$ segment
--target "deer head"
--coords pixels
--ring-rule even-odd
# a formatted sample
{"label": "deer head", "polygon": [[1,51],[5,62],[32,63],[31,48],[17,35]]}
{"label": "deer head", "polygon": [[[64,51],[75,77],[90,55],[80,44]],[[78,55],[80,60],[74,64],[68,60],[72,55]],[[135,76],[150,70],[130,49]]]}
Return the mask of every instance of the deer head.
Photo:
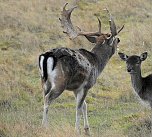
{"label": "deer head", "polygon": [[147,57],[147,52],[142,53],[140,56],[135,55],[129,56],[123,53],[118,53],[120,57],[123,61],[126,61],[127,67],[127,69],[128,73],[133,74],[140,74],[141,72],[141,62],[144,61]]}

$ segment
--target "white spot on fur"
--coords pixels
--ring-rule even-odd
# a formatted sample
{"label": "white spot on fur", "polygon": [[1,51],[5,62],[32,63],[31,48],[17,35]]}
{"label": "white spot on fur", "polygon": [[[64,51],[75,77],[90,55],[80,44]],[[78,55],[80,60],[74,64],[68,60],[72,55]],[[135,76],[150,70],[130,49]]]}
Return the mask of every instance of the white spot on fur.
{"label": "white spot on fur", "polygon": [[43,68],[43,64],[44,56],[41,56],[40,59],[40,71],[42,78],[44,75]]}

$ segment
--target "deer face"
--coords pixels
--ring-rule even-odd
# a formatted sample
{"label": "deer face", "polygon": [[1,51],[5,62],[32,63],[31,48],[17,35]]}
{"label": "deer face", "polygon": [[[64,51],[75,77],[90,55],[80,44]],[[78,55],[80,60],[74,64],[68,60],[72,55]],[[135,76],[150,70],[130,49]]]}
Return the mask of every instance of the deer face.
{"label": "deer face", "polygon": [[128,56],[123,53],[118,53],[120,57],[123,61],[126,61],[127,67],[127,71],[131,74],[139,74],[141,71],[141,62],[145,60],[147,57],[147,52],[142,53],[140,56],[135,55],[129,56]]}
{"label": "deer face", "polygon": [[101,47],[103,44],[105,48],[108,49],[110,57],[114,54],[117,48],[117,46],[120,41],[120,39],[116,37],[110,37],[112,36],[108,37],[105,37],[105,39],[102,44],[100,42]]}
{"label": "deer face", "polygon": [[106,38],[105,43],[108,47],[108,48],[112,50],[112,54],[114,54],[116,49],[117,49],[117,46],[120,41],[121,40],[117,37],[113,37],[109,36],[111,37]]}
{"label": "deer face", "polygon": [[105,34],[101,33],[103,34],[100,34],[100,36],[89,36],[85,35],[86,38],[92,43],[96,43],[96,45],[100,45],[101,46],[106,45],[106,47],[111,49],[115,51],[115,49],[116,49],[118,44],[120,41],[120,39],[116,37],[113,37],[112,34],[109,33]]}
{"label": "deer face", "polygon": [[110,57],[114,54],[117,48],[117,46],[120,41],[121,40],[117,37],[112,37],[112,34],[106,33],[108,34],[101,34],[101,35],[97,37],[89,36],[85,36],[89,41],[96,44],[95,48],[94,48],[99,55],[100,53],[100,49],[101,49],[106,52],[109,56]]}

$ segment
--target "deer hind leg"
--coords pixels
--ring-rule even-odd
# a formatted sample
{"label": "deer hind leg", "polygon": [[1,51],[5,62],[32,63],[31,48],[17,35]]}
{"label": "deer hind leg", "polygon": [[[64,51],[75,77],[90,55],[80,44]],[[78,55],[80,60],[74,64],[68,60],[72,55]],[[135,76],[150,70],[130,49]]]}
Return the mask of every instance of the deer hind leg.
{"label": "deer hind leg", "polygon": [[80,90],[76,92],[75,91],[76,101],[76,121],[75,126],[76,130],[80,135],[80,124],[81,114],[83,114],[84,122],[84,129],[86,134],[88,135],[90,134],[89,129],[88,119],[87,114],[87,106],[85,100],[84,100],[86,96],[87,92],[84,91],[84,89],[82,89]]}
{"label": "deer hind leg", "polygon": [[49,106],[52,102],[54,100],[59,96],[61,95],[64,90],[64,86],[62,85],[58,85],[54,87],[52,87],[50,88],[52,89],[48,88],[49,91],[45,93],[48,93],[44,95],[44,107],[43,116],[42,125],[46,127],[48,126],[48,108]]}
{"label": "deer hind leg", "polygon": [[49,125],[48,124],[47,120],[48,118],[48,108],[52,101],[54,100],[64,91],[66,83],[64,76],[64,73],[63,73],[61,65],[59,63],[57,64],[55,69],[53,69],[53,61],[54,61],[50,56],[47,60],[47,72],[48,76],[47,80],[44,84],[44,91],[45,89],[44,96],[44,106],[43,117],[42,124],[45,126]]}
{"label": "deer hind leg", "polygon": [[90,132],[88,120],[87,109],[87,105],[85,99],[82,107],[82,111],[84,120],[84,126],[85,134],[90,135]]}
{"label": "deer hind leg", "polygon": [[51,85],[47,84],[49,83],[45,83],[44,86],[44,96],[43,94],[44,101],[44,105],[43,116],[42,125],[46,127],[48,126],[48,120],[47,122],[48,116],[48,111],[49,103],[49,99],[45,96],[50,92],[51,88]]}

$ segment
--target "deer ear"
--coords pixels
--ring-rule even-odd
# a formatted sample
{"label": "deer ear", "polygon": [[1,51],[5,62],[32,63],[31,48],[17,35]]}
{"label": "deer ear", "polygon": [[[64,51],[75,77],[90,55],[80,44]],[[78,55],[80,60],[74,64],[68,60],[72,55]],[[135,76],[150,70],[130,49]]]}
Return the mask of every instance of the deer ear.
{"label": "deer ear", "polygon": [[142,53],[140,56],[140,60],[143,61],[147,58],[148,53],[146,52]]}
{"label": "deer ear", "polygon": [[118,54],[120,58],[124,61],[126,61],[128,58],[128,56],[123,53],[121,53],[119,52]]}
{"label": "deer ear", "polygon": [[96,37],[90,36],[86,36],[85,34],[85,36],[88,40],[89,41],[92,43],[96,43]]}

